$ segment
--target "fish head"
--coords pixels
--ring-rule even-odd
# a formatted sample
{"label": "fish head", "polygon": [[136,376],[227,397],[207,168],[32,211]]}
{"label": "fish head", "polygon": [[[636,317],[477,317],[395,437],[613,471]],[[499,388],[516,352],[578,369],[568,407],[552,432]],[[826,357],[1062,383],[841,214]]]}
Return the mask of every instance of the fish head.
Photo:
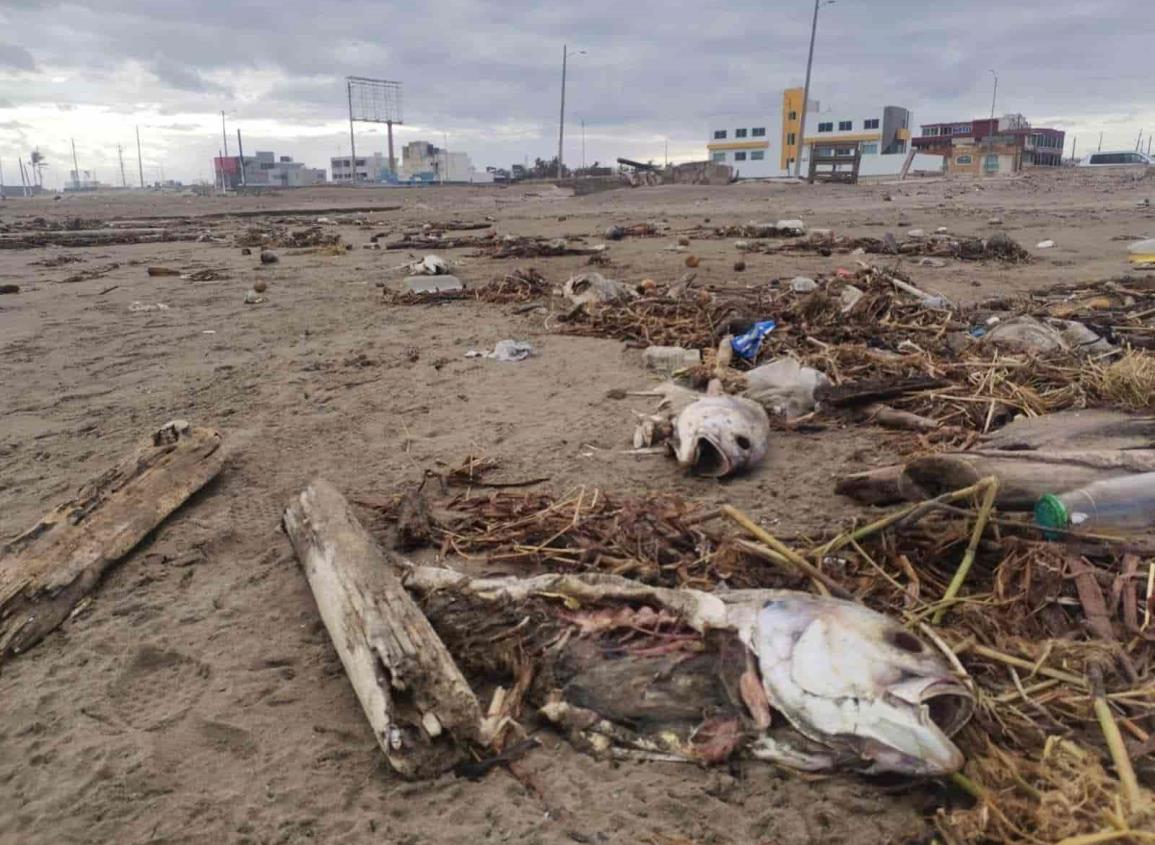
{"label": "fish head", "polygon": [[950,738],[967,722],[975,707],[972,694],[940,652],[888,617],[851,602],[799,594],[790,594],[763,604],[754,617],[747,645],[755,652],[768,700],[801,734],[830,748],[854,754],[863,772],[934,776],[957,772],[966,760]]}
{"label": "fish head", "polygon": [[765,410],[757,403],[741,397],[709,395],[702,398],[683,409],[675,419],[671,447],[679,464],[694,474],[709,477],[724,477],[754,465],[761,461],[767,452],[769,441],[769,422]]}

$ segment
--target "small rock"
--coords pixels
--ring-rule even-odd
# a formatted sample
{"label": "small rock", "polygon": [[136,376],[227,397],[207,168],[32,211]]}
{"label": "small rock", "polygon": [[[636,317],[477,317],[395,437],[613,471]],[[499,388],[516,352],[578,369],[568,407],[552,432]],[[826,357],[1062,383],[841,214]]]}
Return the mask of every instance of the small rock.
{"label": "small rock", "polygon": [[941,259],[933,257],[923,257],[918,262],[920,266],[936,268],[942,268],[946,266],[946,262]]}
{"label": "small rock", "polygon": [[997,217],[988,218],[987,223],[988,225],[997,226],[1003,224],[1003,218],[995,216]]}
{"label": "small rock", "polygon": [[787,234],[800,235],[805,232],[805,226],[802,220],[798,219],[784,219],[776,222],[775,227],[780,234]]}
{"label": "small rock", "polygon": [[907,237],[913,240],[919,240],[925,237],[925,231],[919,228],[910,229],[907,233]]}
{"label": "small rock", "polygon": [[893,201],[893,197],[891,194],[887,193],[882,196],[883,201],[887,202],[891,202]]}
{"label": "small rock", "polygon": [[619,225],[611,225],[606,230],[604,235],[607,240],[616,241],[623,239],[625,234],[625,231],[623,227]]}
{"label": "small rock", "polygon": [[746,267],[746,262],[741,259],[734,261],[733,270],[736,272],[741,272],[745,271]]}
{"label": "small rock", "polygon": [[260,255],[260,260],[262,264],[271,264],[279,262],[279,257],[274,253],[263,249]]}
{"label": "small rock", "polygon": [[799,276],[792,279],[789,285],[793,291],[799,293],[807,293],[816,290],[818,286],[815,280],[807,277],[803,277]]}
{"label": "small rock", "polygon": [[250,304],[248,305],[264,303],[265,299],[256,290],[250,289],[245,295],[243,300],[244,304]]}
{"label": "small rock", "polygon": [[690,244],[690,239],[684,236],[680,237],[678,241],[679,245],[688,247]]}
{"label": "small rock", "polygon": [[403,282],[404,287],[406,291],[417,293],[430,293],[463,290],[463,283],[454,275],[443,274],[441,275],[419,275],[406,277]]}
{"label": "small rock", "polygon": [[828,228],[814,228],[809,231],[809,239],[813,242],[828,242],[833,240],[833,231]]}
{"label": "small rock", "polygon": [[264,293],[267,289],[267,282],[263,280],[257,280],[252,284],[252,289],[258,293]]}
{"label": "small rock", "polygon": [[250,256],[252,253],[252,249],[247,247],[241,249],[241,256]]}
{"label": "small rock", "polygon": [[945,234],[948,232],[948,228],[945,226],[940,226],[936,228],[936,234]]}
{"label": "small rock", "polygon": [[697,256],[693,255],[688,255],[685,260],[685,266],[689,268],[697,268],[700,264],[700,260]]}

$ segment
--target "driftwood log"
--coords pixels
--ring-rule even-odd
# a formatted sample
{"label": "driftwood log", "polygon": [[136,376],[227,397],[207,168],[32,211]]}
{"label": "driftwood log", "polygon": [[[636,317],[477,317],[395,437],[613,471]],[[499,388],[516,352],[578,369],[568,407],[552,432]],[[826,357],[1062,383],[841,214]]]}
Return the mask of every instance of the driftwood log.
{"label": "driftwood log", "polygon": [[94,589],[104,571],[134,548],[145,536],[220,471],[223,462],[220,433],[179,421],[167,424],[118,465],[87,483],[76,497],[54,509],[29,530],[0,548],[0,660],[28,649],[61,624],[81,599]]}
{"label": "driftwood log", "polygon": [[393,768],[405,778],[433,777],[461,762],[469,741],[478,739],[481,722],[480,704],[432,626],[403,588],[393,562],[356,519],[346,499],[329,483],[319,478],[288,504],[282,524],[300,561],[324,623],[378,741]]}
{"label": "driftwood log", "polygon": [[945,453],[915,458],[903,465],[888,466],[846,476],[837,483],[836,492],[870,504],[887,504],[903,500],[920,501],[973,484],[990,475],[999,478],[997,505],[1004,510],[1031,510],[1042,494],[1063,493],[1096,481],[1155,470],[1155,418],[1107,410],[1080,410],[1017,420],[999,431],[984,437],[980,448],[958,453]]}

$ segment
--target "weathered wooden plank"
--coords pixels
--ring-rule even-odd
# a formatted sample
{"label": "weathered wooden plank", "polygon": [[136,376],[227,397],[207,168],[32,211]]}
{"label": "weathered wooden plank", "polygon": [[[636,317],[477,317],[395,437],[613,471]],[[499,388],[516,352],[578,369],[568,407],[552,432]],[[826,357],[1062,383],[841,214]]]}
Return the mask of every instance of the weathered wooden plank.
{"label": "weathered wooden plank", "polygon": [[88,482],[73,499],[52,510],[32,528],[0,548],[0,660],[28,649],[60,625],[81,599],[95,588],[105,570],[133,549],[153,529],[220,471],[223,461],[220,434],[214,430],[192,427],[185,421],[173,421],[155,433],[145,443],[110,470]]}
{"label": "weathered wooden plank", "polygon": [[405,590],[391,560],[357,520],[345,498],[330,483],[318,478],[288,504],[282,522],[303,568],[324,623],[378,741],[393,768],[405,778],[431,777],[452,767],[463,758],[467,742],[478,739],[482,714],[476,697],[435,631]]}

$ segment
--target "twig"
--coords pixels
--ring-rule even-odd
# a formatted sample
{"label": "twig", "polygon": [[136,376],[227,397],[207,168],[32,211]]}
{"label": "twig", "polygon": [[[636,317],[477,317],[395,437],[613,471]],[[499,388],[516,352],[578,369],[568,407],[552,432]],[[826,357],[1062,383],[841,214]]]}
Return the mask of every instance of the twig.
{"label": "twig", "polygon": [[747,515],[730,505],[723,505],[720,509],[723,515],[739,525],[811,578],[819,592],[824,595],[834,594],[842,598],[853,600],[853,595],[835,581],[817,569],[800,555],[759,526]]}
{"label": "twig", "polygon": [[840,585],[833,579],[803,559],[782,554],[775,550],[747,540],[739,538],[736,542],[739,547],[748,552],[762,558],[786,567],[799,570],[814,581],[819,591],[824,595],[834,595],[845,600],[856,601],[854,595]]}
{"label": "twig", "polygon": [[932,624],[939,624],[948,607],[948,603],[953,602],[966,578],[973,563],[978,544],[984,532],[987,520],[990,515],[998,489],[998,477],[991,476],[980,481],[977,485],[986,485],[986,491],[975,522],[971,537],[963,557],[956,572],[943,596],[944,605],[939,608],[932,617]]}
{"label": "twig", "polygon": [[1129,812],[1133,812],[1139,808],[1142,798],[1140,787],[1129,755],[1104,693],[1101,668],[1093,664],[1088,671],[1088,677],[1091,688],[1093,707],[1121,784],[1124,801]]}

